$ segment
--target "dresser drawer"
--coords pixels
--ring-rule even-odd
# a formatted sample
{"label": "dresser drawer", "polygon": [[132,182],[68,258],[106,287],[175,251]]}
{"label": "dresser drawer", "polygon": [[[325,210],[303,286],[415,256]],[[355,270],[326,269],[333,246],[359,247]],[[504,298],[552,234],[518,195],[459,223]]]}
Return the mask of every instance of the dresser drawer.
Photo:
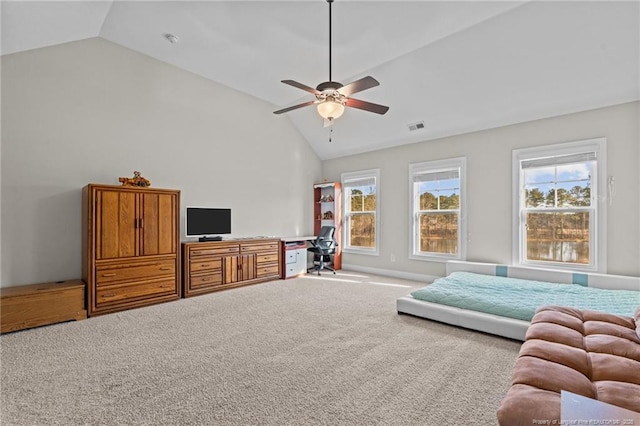
{"label": "dresser drawer", "polygon": [[285,263],[288,264],[296,263],[298,258],[298,255],[296,250],[287,250],[285,253]]}
{"label": "dresser drawer", "polygon": [[104,265],[98,265],[96,268],[96,282],[98,286],[112,284],[125,281],[148,280],[155,277],[170,276],[175,276],[176,270],[176,263],[174,259],[168,259],[164,260],[160,260],[140,262],[123,263]]}
{"label": "dresser drawer", "polygon": [[257,278],[274,275],[278,275],[279,271],[279,268],[277,264],[268,264],[266,265],[258,265],[257,270]]}
{"label": "dresser drawer", "polygon": [[265,263],[270,263],[277,262],[279,257],[277,253],[273,254],[262,254],[262,253],[257,255],[257,262],[258,264]]}
{"label": "dresser drawer", "polygon": [[202,287],[206,287],[218,285],[222,284],[222,273],[220,270],[219,272],[202,275],[192,275],[190,279],[190,289],[196,289]]}
{"label": "dresser drawer", "polygon": [[276,241],[272,242],[264,243],[249,243],[241,244],[240,249],[242,254],[254,253],[269,254],[273,253],[277,254],[279,250],[279,243]]}
{"label": "dresser drawer", "polygon": [[97,307],[114,302],[119,302],[131,300],[143,299],[152,296],[157,296],[163,294],[172,294],[176,293],[176,282],[173,280],[159,280],[151,282],[119,284],[108,287],[98,288],[96,294],[96,305]]}
{"label": "dresser drawer", "polygon": [[230,245],[225,245],[213,247],[206,247],[190,248],[190,257],[203,256],[220,255],[238,253],[240,252],[240,246],[237,244]]}
{"label": "dresser drawer", "polygon": [[215,270],[220,270],[222,262],[220,257],[216,258],[198,258],[190,260],[189,264],[191,273],[195,273],[200,271]]}

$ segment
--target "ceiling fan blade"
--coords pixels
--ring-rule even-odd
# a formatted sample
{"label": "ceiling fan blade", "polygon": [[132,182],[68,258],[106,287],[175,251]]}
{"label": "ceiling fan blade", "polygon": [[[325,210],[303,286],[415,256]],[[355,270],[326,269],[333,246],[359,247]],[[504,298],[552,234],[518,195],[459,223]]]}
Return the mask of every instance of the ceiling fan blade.
{"label": "ceiling fan blade", "polygon": [[303,84],[295,81],[293,80],[282,80],[281,82],[292,86],[306,91],[311,93],[315,95],[322,93],[316,89]]}
{"label": "ceiling fan blade", "polygon": [[389,107],[360,100],[351,98],[346,101],[345,105],[347,106],[383,115],[389,110]]}
{"label": "ceiling fan blade", "polygon": [[370,76],[367,76],[360,79],[350,83],[344,86],[337,90],[342,94],[348,97],[355,93],[374,87],[378,86],[380,83],[374,78]]}
{"label": "ceiling fan blade", "polygon": [[293,110],[307,106],[314,104],[317,101],[309,101],[304,103],[285,108],[280,110],[274,111],[274,114],[280,114]]}

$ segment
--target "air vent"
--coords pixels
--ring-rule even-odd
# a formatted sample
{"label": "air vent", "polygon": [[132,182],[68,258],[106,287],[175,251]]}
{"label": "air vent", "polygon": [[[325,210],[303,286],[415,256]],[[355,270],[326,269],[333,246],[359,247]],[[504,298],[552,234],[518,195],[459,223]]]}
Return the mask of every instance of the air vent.
{"label": "air vent", "polygon": [[407,126],[410,131],[414,131],[422,129],[424,129],[424,122],[422,121],[414,123],[412,123],[407,125]]}

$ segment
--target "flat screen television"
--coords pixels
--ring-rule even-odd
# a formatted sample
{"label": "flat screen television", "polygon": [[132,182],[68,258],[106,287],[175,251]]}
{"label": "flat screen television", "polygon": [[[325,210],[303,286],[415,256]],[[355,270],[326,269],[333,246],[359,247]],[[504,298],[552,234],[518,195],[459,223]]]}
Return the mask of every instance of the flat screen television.
{"label": "flat screen television", "polygon": [[231,209],[225,208],[191,207],[186,207],[186,237],[200,237],[200,241],[215,240],[221,240],[220,234],[231,234]]}

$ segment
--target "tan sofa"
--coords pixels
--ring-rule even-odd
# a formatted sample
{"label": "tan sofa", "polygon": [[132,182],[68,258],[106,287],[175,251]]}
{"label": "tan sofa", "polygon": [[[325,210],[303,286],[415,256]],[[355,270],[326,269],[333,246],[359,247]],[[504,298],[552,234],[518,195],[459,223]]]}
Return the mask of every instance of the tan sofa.
{"label": "tan sofa", "polygon": [[560,390],[564,390],[631,410],[640,413],[640,306],[632,318],[592,311],[553,306],[546,306],[537,310],[527,331],[526,338],[514,367],[512,385],[502,401],[497,413],[499,424],[505,426],[530,425],[537,421],[548,420],[550,424],[561,424]]}

